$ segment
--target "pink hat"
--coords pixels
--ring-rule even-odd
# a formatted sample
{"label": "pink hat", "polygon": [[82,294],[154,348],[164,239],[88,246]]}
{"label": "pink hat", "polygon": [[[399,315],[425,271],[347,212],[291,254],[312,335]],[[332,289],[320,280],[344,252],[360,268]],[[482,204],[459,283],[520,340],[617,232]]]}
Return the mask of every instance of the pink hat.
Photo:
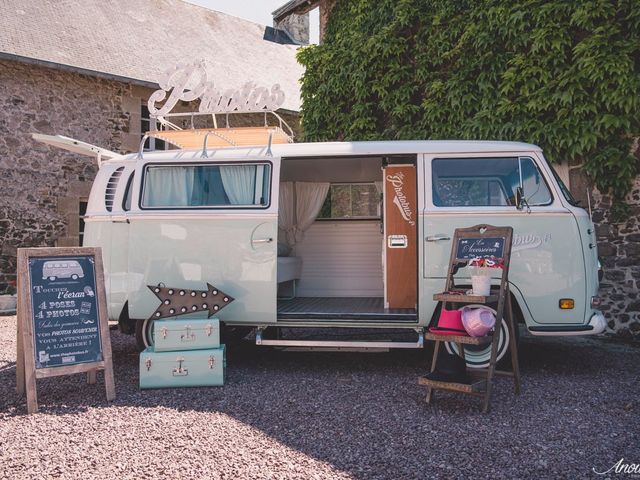
{"label": "pink hat", "polygon": [[486,335],[494,326],[496,322],[496,317],[492,310],[487,307],[479,306],[466,306],[461,309],[461,321],[467,333],[473,337],[481,337]]}
{"label": "pink hat", "polygon": [[467,335],[462,322],[460,310],[450,310],[442,309],[437,325],[429,329],[429,331],[436,334],[459,335]]}

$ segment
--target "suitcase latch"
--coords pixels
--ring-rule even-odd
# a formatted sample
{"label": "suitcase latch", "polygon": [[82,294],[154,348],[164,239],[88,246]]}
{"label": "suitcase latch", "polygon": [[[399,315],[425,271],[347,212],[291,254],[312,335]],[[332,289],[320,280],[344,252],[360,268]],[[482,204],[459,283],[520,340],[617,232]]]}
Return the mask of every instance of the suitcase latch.
{"label": "suitcase latch", "polygon": [[161,332],[163,339],[166,339],[168,330],[167,327],[163,327],[159,330],[161,330]]}
{"label": "suitcase latch", "polygon": [[190,342],[195,340],[195,334],[191,332],[191,328],[190,326],[186,326],[186,333],[181,335],[181,341],[186,342]]}
{"label": "suitcase latch", "polygon": [[205,328],[205,329],[207,336],[211,336],[212,335],[213,327],[211,324],[208,324]]}
{"label": "suitcase latch", "polygon": [[152,364],[152,360],[151,358],[147,358],[145,361],[145,365],[147,369],[147,371],[151,371],[150,370]]}
{"label": "suitcase latch", "polygon": [[176,360],[178,363],[178,367],[173,369],[173,376],[187,376],[188,374],[188,369],[183,367],[184,358],[178,358]]}
{"label": "suitcase latch", "polygon": [[209,358],[208,362],[209,364],[209,368],[212,369],[214,368],[215,361],[215,357],[212,355],[210,355]]}

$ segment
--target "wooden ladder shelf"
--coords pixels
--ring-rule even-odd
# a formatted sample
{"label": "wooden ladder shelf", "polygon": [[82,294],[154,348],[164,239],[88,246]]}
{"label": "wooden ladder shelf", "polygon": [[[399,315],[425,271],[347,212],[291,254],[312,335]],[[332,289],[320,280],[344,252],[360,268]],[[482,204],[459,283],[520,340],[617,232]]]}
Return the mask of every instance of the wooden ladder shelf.
{"label": "wooden ladder shelf", "polygon": [[[473,227],[455,230],[445,288],[445,292],[433,295],[433,299],[442,303],[442,309],[458,308],[463,305],[468,304],[493,306],[497,304],[496,311],[496,322],[494,331],[483,337],[473,337],[465,335],[452,335],[427,332],[424,338],[428,341],[434,341],[435,345],[431,367],[431,372],[436,371],[439,352],[443,342],[455,343],[462,358],[465,359],[464,345],[492,345],[488,369],[473,369],[467,368],[467,372],[473,379],[468,383],[443,382],[423,377],[418,378],[418,383],[427,387],[426,402],[430,404],[435,390],[445,390],[463,393],[484,398],[483,412],[489,412],[494,375],[505,375],[513,377],[515,393],[520,394],[520,377],[514,320],[508,278],[513,231],[511,227],[496,227],[488,225],[477,225]],[[503,239],[500,256],[503,264],[500,286],[491,286],[490,295],[485,296],[453,293],[456,289],[454,274],[476,256],[460,247],[472,240],[488,241],[489,240]],[[497,353],[500,335],[496,333],[500,331],[503,318],[509,331],[509,345],[512,369],[508,371],[500,371],[496,369]]]}

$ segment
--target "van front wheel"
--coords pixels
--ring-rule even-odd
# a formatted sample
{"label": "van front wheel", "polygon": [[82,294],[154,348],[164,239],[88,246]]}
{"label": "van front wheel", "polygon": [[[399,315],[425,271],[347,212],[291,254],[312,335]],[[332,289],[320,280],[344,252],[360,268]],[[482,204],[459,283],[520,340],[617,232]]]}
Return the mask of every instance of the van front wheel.
{"label": "van front wheel", "polygon": [[[491,351],[491,344],[479,346],[471,345],[465,345],[464,350],[466,362],[469,368],[487,368],[489,364]],[[510,357],[507,353],[509,350],[510,333],[508,329],[506,320],[502,319],[498,341],[497,360],[496,364],[503,364],[509,361]],[[446,342],[445,347],[448,353],[459,355],[458,345],[451,342]],[[518,328],[518,324],[515,322],[515,341],[519,342]]]}

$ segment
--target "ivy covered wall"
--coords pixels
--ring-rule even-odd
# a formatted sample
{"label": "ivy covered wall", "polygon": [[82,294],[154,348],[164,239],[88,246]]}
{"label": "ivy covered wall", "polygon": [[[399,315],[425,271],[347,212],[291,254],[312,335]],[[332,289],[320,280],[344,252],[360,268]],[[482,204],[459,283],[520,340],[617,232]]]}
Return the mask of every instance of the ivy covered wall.
{"label": "ivy covered wall", "polygon": [[605,280],[601,288],[610,329],[640,338],[640,233],[639,178],[640,149],[636,140],[640,135],[640,0],[546,0],[338,0],[327,21],[324,44],[302,48],[297,56],[306,69],[302,85],[302,124],[306,140],[451,139],[491,139],[524,141],[540,145],[550,161],[571,164],[572,181],[585,199],[592,187],[600,251],[605,265]]}
{"label": "ivy covered wall", "polygon": [[606,1],[466,0],[338,0],[328,21],[324,43],[300,50],[299,59],[306,68],[302,84],[303,127],[307,140],[428,139],[495,139],[522,140],[540,145],[550,160],[580,162],[601,191],[613,194],[615,211],[621,218],[628,211],[623,202],[638,171],[638,161],[631,150],[633,137],[640,134],[640,2],[636,0]]}

